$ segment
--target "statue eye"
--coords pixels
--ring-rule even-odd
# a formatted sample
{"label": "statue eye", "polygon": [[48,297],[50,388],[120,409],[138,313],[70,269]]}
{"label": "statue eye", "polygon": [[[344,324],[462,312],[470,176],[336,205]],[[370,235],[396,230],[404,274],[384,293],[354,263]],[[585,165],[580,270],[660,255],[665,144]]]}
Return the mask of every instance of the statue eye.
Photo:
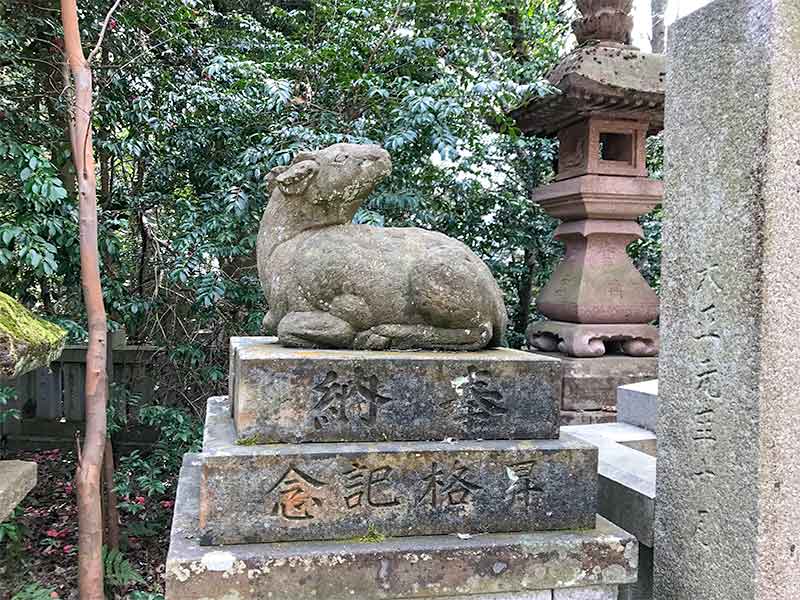
{"label": "statue eye", "polygon": [[342,163],[346,161],[348,157],[345,153],[340,153],[335,157],[334,161],[337,163]]}

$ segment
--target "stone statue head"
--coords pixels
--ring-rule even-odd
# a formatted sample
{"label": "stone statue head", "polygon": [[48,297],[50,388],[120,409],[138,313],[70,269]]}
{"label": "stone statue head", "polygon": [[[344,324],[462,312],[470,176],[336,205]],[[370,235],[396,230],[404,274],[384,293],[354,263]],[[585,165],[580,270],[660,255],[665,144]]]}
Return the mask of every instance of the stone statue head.
{"label": "stone statue head", "polygon": [[313,152],[299,152],[290,165],[275,167],[266,178],[270,193],[280,192],[284,196],[305,205],[314,205],[327,216],[326,222],[334,221],[344,223],[350,221],[361,204],[377,183],[391,172],[391,160],[388,152],[379,146],[341,143]]}

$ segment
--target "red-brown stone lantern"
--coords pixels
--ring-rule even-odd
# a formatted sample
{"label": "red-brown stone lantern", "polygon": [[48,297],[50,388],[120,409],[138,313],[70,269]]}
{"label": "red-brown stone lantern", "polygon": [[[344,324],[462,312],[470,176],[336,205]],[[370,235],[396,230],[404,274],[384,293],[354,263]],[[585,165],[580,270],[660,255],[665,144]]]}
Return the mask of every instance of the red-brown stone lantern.
{"label": "red-brown stone lantern", "polygon": [[583,15],[573,26],[582,46],[566,57],[548,78],[558,91],[538,99],[512,113],[519,127],[527,134],[559,136],[558,170],[554,182],[535,191],[534,198],[548,214],[562,221],[554,235],[567,246],[565,256],[537,298],[537,307],[548,319],[532,324],[528,330],[529,346],[542,351],[559,351],[574,357],[596,357],[613,350],[631,356],[655,356],[658,352],[658,329],[651,324],[658,316],[658,298],[629,259],[625,248],[643,232],[636,219],[661,203],[663,184],[647,177],[645,161],[646,134],[658,132],[663,126],[664,58],[660,55],[646,54],[628,46],[631,26],[630,0],[585,0],[577,2]]}

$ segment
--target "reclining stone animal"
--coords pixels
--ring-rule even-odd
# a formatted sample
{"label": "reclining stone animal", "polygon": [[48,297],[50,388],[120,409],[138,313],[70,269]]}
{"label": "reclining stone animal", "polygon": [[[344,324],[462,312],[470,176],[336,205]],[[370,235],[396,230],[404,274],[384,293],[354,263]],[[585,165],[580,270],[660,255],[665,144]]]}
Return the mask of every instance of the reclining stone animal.
{"label": "reclining stone animal", "polygon": [[316,152],[300,152],[289,166],[275,167],[266,178],[272,194],[261,221],[257,244],[258,273],[270,308],[263,321],[266,332],[277,336],[283,346],[314,348],[475,350],[503,344],[507,315],[501,291],[487,266],[465,245],[442,234],[417,228],[384,228],[352,224],[353,216],[377,183],[391,172],[390,155],[377,145],[337,144]]}

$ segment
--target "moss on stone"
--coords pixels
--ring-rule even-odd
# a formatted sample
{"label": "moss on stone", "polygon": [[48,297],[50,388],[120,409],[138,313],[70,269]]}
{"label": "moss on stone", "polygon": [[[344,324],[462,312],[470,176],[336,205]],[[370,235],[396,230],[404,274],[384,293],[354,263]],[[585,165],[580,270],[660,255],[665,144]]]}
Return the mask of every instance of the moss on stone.
{"label": "moss on stone", "polygon": [[266,443],[261,437],[257,435],[241,438],[236,440],[236,445],[241,446],[251,446],[260,445]]}
{"label": "moss on stone", "polygon": [[63,349],[67,332],[61,328],[36,316],[21,304],[6,294],[0,292],[0,379],[13,379],[33,369],[45,366],[59,357]]}
{"label": "moss on stone", "polygon": [[385,535],[379,532],[374,524],[369,524],[367,533],[359,538],[357,539],[361,543],[378,543],[383,541],[387,538]]}

